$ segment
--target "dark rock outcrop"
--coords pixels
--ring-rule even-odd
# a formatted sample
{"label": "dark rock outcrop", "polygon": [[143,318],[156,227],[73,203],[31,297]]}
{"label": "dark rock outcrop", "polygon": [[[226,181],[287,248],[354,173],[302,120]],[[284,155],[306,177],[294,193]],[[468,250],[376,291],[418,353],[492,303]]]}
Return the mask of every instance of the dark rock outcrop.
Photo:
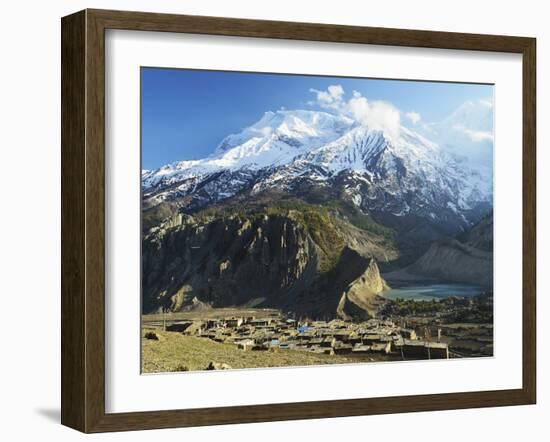
{"label": "dark rock outcrop", "polygon": [[142,259],[143,275],[143,307],[145,312],[155,311],[160,307],[178,311],[190,306],[193,300],[216,307],[242,305],[260,297],[263,303],[276,304],[278,296],[292,289],[308,286],[315,276],[319,261],[318,251],[311,238],[302,226],[285,217],[278,216],[244,219],[235,216],[227,219],[219,218],[203,223],[182,223],[178,226],[164,226],[149,234],[143,241]]}
{"label": "dark rock outcrop", "polygon": [[335,317],[343,292],[348,291],[349,305],[342,312],[349,315],[351,303],[368,314],[372,313],[372,306],[362,300],[383,290],[384,284],[380,277],[376,263],[371,256],[364,256],[371,250],[384,257],[393,252],[382,248],[375,236],[359,241],[352,244],[358,251],[346,246],[346,241],[353,226],[322,216],[309,218],[293,211],[284,214],[218,215],[201,219],[179,214],[167,220],[144,236],[142,248],[143,313],[149,313],[165,309],[177,311],[235,306],[273,307],[312,317]]}

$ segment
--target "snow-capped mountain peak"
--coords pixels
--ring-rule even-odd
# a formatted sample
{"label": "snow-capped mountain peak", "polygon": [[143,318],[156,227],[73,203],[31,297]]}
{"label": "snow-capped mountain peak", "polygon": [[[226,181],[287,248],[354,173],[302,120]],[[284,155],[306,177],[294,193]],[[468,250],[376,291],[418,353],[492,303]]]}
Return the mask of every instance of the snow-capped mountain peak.
{"label": "snow-capped mountain peak", "polygon": [[348,117],[335,115],[324,112],[304,110],[279,110],[275,112],[270,111],[265,113],[259,121],[237,134],[230,135],[223,140],[216,150],[216,154],[228,151],[251,140],[280,140],[298,148],[304,146],[310,148],[324,143],[339,136],[346,130],[354,125],[354,121]]}
{"label": "snow-capped mountain peak", "polygon": [[259,121],[236,134],[229,135],[222,141],[213,154],[203,160],[182,161],[176,162],[142,174],[142,183],[145,188],[154,187],[159,185],[168,185],[188,177],[229,169],[236,170],[244,168],[253,169],[283,165],[290,162],[296,157],[318,147],[335,140],[356,124],[348,117],[335,115],[319,111],[298,110],[292,111],[280,110],[275,112],[266,112]]}
{"label": "snow-capped mountain peak", "polygon": [[317,186],[330,186],[341,185],[343,193],[365,212],[380,211],[400,216],[411,212],[434,219],[441,211],[461,217],[480,202],[490,202],[492,198],[492,181],[471,169],[464,163],[457,163],[436,144],[415,131],[401,127],[398,136],[386,134],[383,130],[366,127],[346,116],[317,111],[298,110],[292,111],[281,110],[274,112],[266,112],[259,121],[238,133],[227,136],[209,157],[199,160],[176,162],[153,171],[143,171],[142,184],[145,196],[150,197],[152,204],[182,197],[191,197],[198,207],[228,198],[247,189],[253,193],[272,188],[290,191],[305,179]]}

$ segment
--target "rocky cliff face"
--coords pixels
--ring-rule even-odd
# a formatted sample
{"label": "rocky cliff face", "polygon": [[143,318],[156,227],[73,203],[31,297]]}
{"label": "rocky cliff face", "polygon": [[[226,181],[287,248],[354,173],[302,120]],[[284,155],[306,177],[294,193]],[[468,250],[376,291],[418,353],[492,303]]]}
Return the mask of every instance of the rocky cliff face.
{"label": "rocky cliff face", "polygon": [[[357,228],[324,212],[291,210],[279,212],[272,210],[241,214],[228,213],[200,216],[177,214],[144,235],[142,247],[143,311],[147,313],[165,309],[176,311],[188,309],[198,302],[216,307],[235,306],[254,306],[275,307],[309,316],[334,316],[342,293],[355,279],[362,278],[364,287],[376,294],[383,288],[376,263],[370,256],[386,259],[396,252],[382,245],[384,239],[363,231],[353,245],[359,251],[350,249],[346,242],[350,231]],[[349,296],[361,309],[361,291],[358,281]]]}
{"label": "rocky cliff face", "polygon": [[349,285],[343,293],[337,308],[337,315],[343,319],[357,319],[355,318],[367,319],[374,316],[381,300],[379,295],[385,290],[390,288],[386,282],[381,276],[375,260],[372,258],[365,271]]}
{"label": "rocky cliff face", "polygon": [[319,257],[314,244],[302,227],[282,217],[274,216],[254,220],[235,217],[227,219],[215,219],[205,223],[175,220],[175,225],[166,225],[146,237],[143,244],[144,304],[145,312],[162,307],[180,311],[194,297],[216,306],[240,305],[274,300],[280,292],[304,283],[311,278],[318,266]]}

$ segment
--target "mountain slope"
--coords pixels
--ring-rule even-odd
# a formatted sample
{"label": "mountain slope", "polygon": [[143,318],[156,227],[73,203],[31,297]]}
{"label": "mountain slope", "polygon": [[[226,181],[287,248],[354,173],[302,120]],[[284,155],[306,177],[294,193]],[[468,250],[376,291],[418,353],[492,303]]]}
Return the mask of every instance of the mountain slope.
{"label": "mountain slope", "polygon": [[[295,208],[272,207],[245,212],[227,209],[222,212],[199,213],[194,216],[178,215],[153,229],[144,237],[142,246],[143,308],[144,313],[157,311],[161,308],[177,311],[188,308],[198,301],[218,307],[250,305],[281,308],[315,317],[335,315],[343,290],[361,275],[379,271],[371,256],[383,260],[395,258],[396,252],[383,236],[363,229],[361,235],[353,235],[357,243],[348,244],[349,232],[358,228],[326,209],[310,206],[299,206],[299,210]],[[361,313],[368,316],[369,309]],[[377,292],[377,286],[373,286],[372,291]]]}
{"label": "mountain slope", "polygon": [[492,280],[492,254],[487,248],[492,242],[492,219],[475,224],[492,209],[492,179],[446,153],[438,144],[403,126],[397,134],[371,129],[343,115],[300,110],[268,112],[255,124],[225,138],[212,155],[204,159],[178,162],[142,174],[142,264],[143,312],[148,313],[163,309],[177,311],[198,305],[205,306],[257,306],[274,307],[311,317],[365,318],[374,315],[380,301],[379,294],[386,285],[379,272],[403,268],[412,275],[488,285]]}
{"label": "mountain slope", "polygon": [[407,271],[413,274],[427,276],[440,280],[476,284],[486,287],[492,287],[493,283],[493,257],[491,252],[486,252],[456,241],[439,241],[433,243],[425,254],[412,265],[407,268]]}
{"label": "mountain slope", "polygon": [[421,278],[431,278],[445,281],[475,284],[489,288],[493,287],[493,218],[492,213],[485,217],[470,229],[461,234],[455,239],[439,240],[432,243],[426,252],[419,257],[414,263],[401,270],[384,275],[391,280],[405,280]]}
{"label": "mountain slope", "polygon": [[151,207],[167,201],[178,201],[179,206],[190,212],[244,193],[255,194],[271,189],[293,192],[305,186],[341,190],[341,197],[351,201],[365,213],[389,215],[399,217],[414,214],[435,223],[451,223],[456,230],[467,227],[479,219],[479,206],[489,204],[492,199],[492,182],[478,172],[446,155],[438,146],[417,133],[402,127],[399,137],[390,137],[380,130],[371,130],[346,117],[312,111],[280,111],[267,113],[255,124],[238,134],[228,136],[210,157],[201,160],[177,162],[152,171],[143,171],[142,178],[145,208]]}
{"label": "mountain slope", "polygon": [[385,280],[381,276],[376,261],[372,259],[364,272],[347,287],[339,301],[337,312],[338,316],[344,319],[353,319],[359,317],[367,318],[375,315],[381,300],[379,295],[384,291],[390,289]]}
{"label": "mountain slope", "polygon": [[457,237],[459,241],[483,251],[492,252],[493,250],[493,214],[492,212],[484,217],[470,229],[466,231]]}
{"label": "mountain slope", "polygon": [[299,111],[278,111],[276,112],[266,112],[258,122],[236,134],[229,135],[222,141],[213,154],[206,158],[199,160],[176,162],[151,171],[145,171],[142,175],[142,184],[145,189],[168,187],[178,182],[215,173],[224,170],[254,170],[286,164],[297,156],[338,138],[355,124],[352,120],[343,116],[337,116],[323,112]]}

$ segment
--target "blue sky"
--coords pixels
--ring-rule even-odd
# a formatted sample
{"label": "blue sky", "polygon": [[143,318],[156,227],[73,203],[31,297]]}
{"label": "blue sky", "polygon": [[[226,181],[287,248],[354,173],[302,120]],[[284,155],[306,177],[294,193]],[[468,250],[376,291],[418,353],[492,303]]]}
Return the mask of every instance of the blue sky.
{"label": "blue sky", "polygon": [[142,130],[142,168],[152,169],[174,161],[203,158],[212,153],[221,140],[230,133],[235,133],[259,120],[264,112],[282,109],[308,109],[332,111],[320,94],[332,85],[341,85],[343,100],[350,100],[354,90],[371,103],[379,100],[391,103],[401,113],[401,124],[411,126],[416,118],[412,113],[416,113],[423,123],[436,123],[442,121],[466,101],[492,100],[492,86],[487,85],[351,78],[287,75],[175,69],[141,68]]}

